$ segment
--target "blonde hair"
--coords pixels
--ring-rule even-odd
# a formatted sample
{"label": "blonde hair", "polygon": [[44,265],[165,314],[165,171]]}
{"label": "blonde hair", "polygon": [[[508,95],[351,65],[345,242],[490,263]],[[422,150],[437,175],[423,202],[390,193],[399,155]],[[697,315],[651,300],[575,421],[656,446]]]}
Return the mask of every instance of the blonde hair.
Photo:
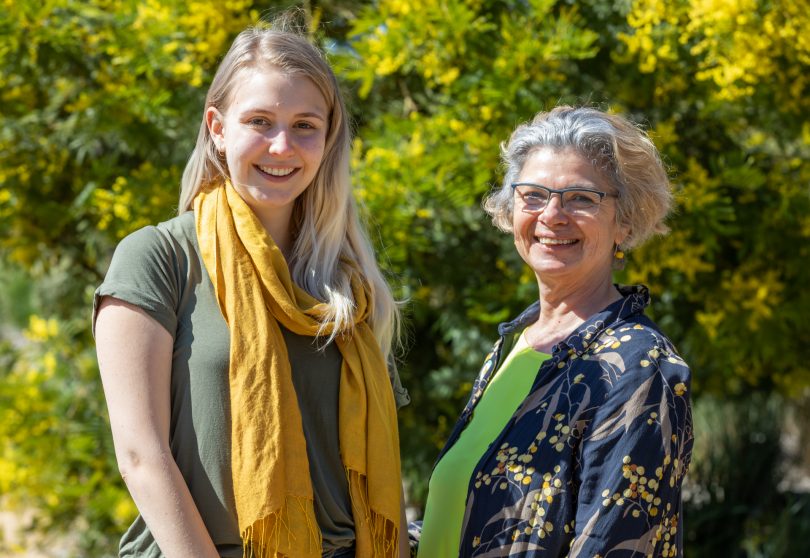
{"label": "blonde hair", "polygon": [[540,112],[532,120],[517,127],[506,144],[501,144],[501,158],[506,170],[502,186],[486,197],[483,207],[498,228],[511,233],[514,202],[514,196],[511,186],[517,179],[529,155],[537,149],[548,148],[557,150],[572,149],[585,158],[610,181],[618,193],[616,218],[618,223],[629,227],[629,233],[620,246],[626,250],[640,245],[654,234],[665,234],[669,230],[664,221],[672,207],[672,192],[667,173],[656,148],[646,133],[623,116],[607,113],[593,108],[560,106],[548,112]]}
{"label": "blonde hair", "polygon": [[[392,345],[399,337],[399,311],[390,289],[377,264],[354,201],[350,176],[350,134],[348,116],[337,80],[322,52],[298,31],[291,28],[289,17],[282,17],[269,26],[250,27],[239,34],[220,64],[208,91],[203,114],[210,107],[226,112],[241,72],[247,69],[274,67],[290,74],[305,76],[313,82],[326,100],[329,112],[329,123],[322,162],[312,182],[295,202],[292,223],[294,241],[291,259],[291,277],[305,291],[326,303],[328,310],[324,321],[333,321],[336,326],[329,342],[340,332],[349,329],[355,307],[350,282],[353,269],[359,270],[370,291],[373,309],[369,324],[389,363]],[[229,176],[225,159],[217,150],[203,116],[196,144],[183,173],[178,213],[190,210],[197,194],[207,185],[221,181]]]}

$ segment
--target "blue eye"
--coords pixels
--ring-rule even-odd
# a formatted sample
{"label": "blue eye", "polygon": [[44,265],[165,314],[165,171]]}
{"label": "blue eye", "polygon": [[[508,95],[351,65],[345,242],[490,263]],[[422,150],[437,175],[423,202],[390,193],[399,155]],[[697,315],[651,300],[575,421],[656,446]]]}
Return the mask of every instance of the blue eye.
{"label": "blue eye", "polygon": [[248,120],[248,125],[255,127],[259,127],[269,125],[269,122],[264,118],[259,117],[255,117]]}

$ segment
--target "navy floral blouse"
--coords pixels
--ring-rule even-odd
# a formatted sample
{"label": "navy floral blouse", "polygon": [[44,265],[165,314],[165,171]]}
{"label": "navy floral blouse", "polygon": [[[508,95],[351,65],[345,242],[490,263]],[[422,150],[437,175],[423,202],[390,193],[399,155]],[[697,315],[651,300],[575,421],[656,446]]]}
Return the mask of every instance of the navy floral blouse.
{"label": "navy floral blouse", "polygon": [[[588,319],[573,334],[553,348],[552,356],[540,367],[530,393],[479,462],[470,481],[460,543],[459,557],[515,557],[626,558],[682,556],[681,486],[690,461],[693,438],[690,399],[690,370],[667,338],[643,313],[650,300],[647,288],[642,286],[618,287],[624,298]],[[515,336],[538,318],[539,306],[536,302],[516,319],[499,326],[500,339],[495,344],[473,386],[472,394],[439,458],[452,446],[469,421],[488,383],[513,344]],[[419,526],[412,526],[411,535],[418,540]]]}

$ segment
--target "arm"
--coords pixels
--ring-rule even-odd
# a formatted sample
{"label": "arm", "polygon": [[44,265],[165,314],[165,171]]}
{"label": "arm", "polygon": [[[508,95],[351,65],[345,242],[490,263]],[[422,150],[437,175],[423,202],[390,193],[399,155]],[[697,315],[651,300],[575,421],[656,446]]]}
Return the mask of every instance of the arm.
{"label": "arm", "polygon": [[218,554],[171,453],[169,445],[171,362],[174,341],[168,331],[136,306],[111,297],[105,297],[100,306],[96,323],[97,352],[102,381],[109,412],[116,455],[121,474],[140,512],[164,555],[170,558],[190,556],[218,558]]}
{"label": "arm", "polygon": [[583,440],[579,457],[581,468],[574,538],[569,556],[573,558],[598,555],[631,558],[646,556],[683,556],[681,485],[689,463],[692,443],[692,427],[688,388],[689,370],[680,358],[661,349],[652,349],[648,358],[641,358],[639,363],[627,362],[628,369],[619,378],[604,402],[598,408]]}

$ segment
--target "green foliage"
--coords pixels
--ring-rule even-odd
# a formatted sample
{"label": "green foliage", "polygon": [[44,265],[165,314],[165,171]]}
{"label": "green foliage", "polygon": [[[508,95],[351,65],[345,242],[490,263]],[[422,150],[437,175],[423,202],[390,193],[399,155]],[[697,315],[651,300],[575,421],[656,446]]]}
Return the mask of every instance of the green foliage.
{"label": "green foliage", "polygon": [[783,493],[775,489],[785,476],[787,462],[782,455],[781,446],[787,407],[783,398],[775,394],[767,395],[759,393],[725,401],[707,395],[694,405],[694,421],[696,436],[692,465],[684,490],[686,498],[685,525],[686,555],[702,558],[725,556],[732,558],[777,558],[806,555],[810,547],[810,494],[790,492],[789,486]]}
{"label": "green foliage", "polygon": [[170,217],[176,204],[178,178],[193,143],[204,96],[203,84],[235,32],[256,17],[246,9],[250,2],[153,2],[98,0],[89,3],[66,0],[41,1],[7,1],[0,15],[3,40],[0,44],[0,100],[4,108],[0,121],[0,184],[0,246],[11,259],[28,266],[38,264],[55,265],[66,258],[85,276],[99,277],[112,243],[137,227]]}
{"label": "green foliage", "polygon": [[112,554],[115,539],[134,518],[135,508],[118,475],[102,393],[98,383],[97,366],[84,319],[63,321],[32,316],[21,343],[16,348],[7,342],[0,343],[0,366],[4,371],[0,389],[0,421],[2,425],[3,457],[0,461],[0,489],[6,509],[38,510],[28,528],[40,533],[73,531],[81,554],[99,556]]}
{"label": "green foliage", "polygon": [[[810,385],[807,330],[810,234],[810,6],[806,0],[638,0],[559,0],[344,0],[328,3],[306,2],[308,13],[349,92],[357,131],[353,157],[356,186],[382,261],[407,300],[409,348],[401,368],[414,402],[401,413],[403,462],[415,505],[422,503],[431,465],[462,406],[476,371],[496,335],[496,324],[514,315],[536,297],[535,279],[516,254],[510,237],[493,229],[480,208],[481,198],[501,179],[497,148],[517,124],[561,102],[591,104],[627,113],[648,128],[670,166],[677,188],[678,211],[671,221],[672,234],[634,252],[620,281],[649,283],[654,295],[653,313],[693,367],[696,394],[743,394],[776,390],[790,397]],[[133,511],[115,469],[88,328],[88,291],[101,280],[114,244],[133,229],[171,217],[175,210],[180,173],[196,136],[206,84],[235,32],[259,16],[282,6],[248,1],[0,0],[0,249],[3,259],[0,317],[4,325],[0,368],[1,438],[0,489],[5,501],[36,508],[37,529],[56,532],[73,528],[76,515],[84,519],[84,555],[107,553]],[[739,524],[750,533],[748,555],[790,555],[777,544],[782,522],[751,523],[750,516]],[[759,498],[785,505],[783,520],[797,532],[807,528],[808,502],[795,495],[782,500],[764,489]],[[709,454],[696,454],[695,471],[709,492],[734,480],[705,470]],[[694,537],[712,525],[708,509],[694,510]],[[772,475],[774,462],[761,455],[757,466],[763,475]],[[723,433],[709,420],[700,436]],[[23,340],[12,326],[28,330]],[[65,458],[52,458],[56,446]]]}
{"label": "green foliage", "polygon": [[751,540],[757,519],[776,509],[774,485],[778,484],[780,460],[781,407],[778,399],[759,396],[727,402],[705,397],[694,405],[694,426],[697,433],[692,464],[685,490],[688,503],[685,516],[686,538],[695,549],[688,554],[698,557],[733,556],[746,557],[744,545]]}

